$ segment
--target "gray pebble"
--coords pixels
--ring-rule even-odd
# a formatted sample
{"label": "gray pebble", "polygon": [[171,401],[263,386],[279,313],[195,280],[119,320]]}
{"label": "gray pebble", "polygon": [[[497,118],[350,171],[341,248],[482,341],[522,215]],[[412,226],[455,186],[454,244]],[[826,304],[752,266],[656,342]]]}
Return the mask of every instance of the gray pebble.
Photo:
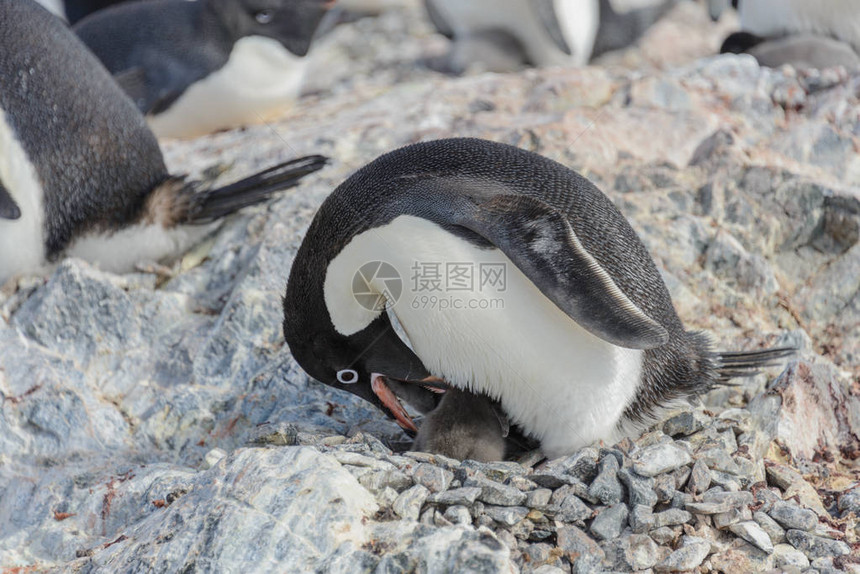
{"label": "gray pebble", "polygon": [[813,535],[801,530],[788,530],[786,533],[787,540],[796,548],[802,551],[810,558],[815,558],[845,555],[850,553],[850,548],[843,541],[832,540]]}
{"label": "gray pebble", "polygon": [[682,490],[687,483],[691,474],[691,466],[684,466],[675,470],[672,474],[674,478],[675,484],[675,488],[678,490]]}
{"label": "gray pebble", "polygon": [[692,570],[700,565],[708,555],[711,549],[711,543],[703,538],[686,536],[682,539],[681,546],[662,561],[653,567],[656,572],[680,572]]}
{"label": "gray pebble", "polygon": [[728,528],[731,532],[769,554],[773,552],[774,546],[768,534],[754,521],[746,521],[733,524]]}
{"label": "gray pebble", "polygon": [[376,499],[380,506],[384,508],[390,507],[399,495],[397,491],[389,487],[386,487],[381,491],[376,494]]}
{"label": "gray pebble", "polygon": [[774,566],[778,568],[794,567],[800,569],[808,568],[810,564],[809,560],[804,553],[798,550],[789,544],[781,544],[775,544],[773,554]]}
{"label": "gray pebble", "polygon": [[540,488],[535,490],[534,490],[527,493],[525,505],[532,508],[543,510],[548,506],[551,497],[553,493],[551,489]]}
{"label": "gray pebble", "polygon": [[580,481],[588,483],[592,481],[597,474],[599,454],[598,450],[592,447],[586,447],[564,458],[556,460],[549,464],[547,470],[558,472],[572,476]]}
{"label": "gray pebble", "polygon": [[627,508],[624,504],[617,504],[603,510],[591,523],[589,530],[593,536],[599,540],[607,540],[615,538],[619,536],[627,524],[627,519],[629,512]]}
{"label": "gray pebble", "polygon": [[717,485],[728,491],[737,492],[742,489],[742,485],[736,476],[721,471],[711,470],[711,481],[713,485]]}
{"label": "gray pebble", "polygon": [[469,526],[472,524],[472,517],[469,511],[465,506],[459,505],[455,505],[447,508],[443,514],[445,518],[454,524]]}
{"label": "gray pebble", "polygon": [[754,519],[769,536],[774,544],[779,544],[785,541],[785,530],[765,512],[758,510],[753,515]]}
{"label": "gray pebble", "polygon": [[668,435],[674,437],[690,435],[700,430],[710,421],[710,417],[699,411],[688,411],[674,416],[666,420],[663,426],[663,432]]}
{"label": "gray pebble", "polygon": [[534,490],[538,488],[537,484],[530,480],[521,476],[512,476],[504,481],[505,485],[514,487],[521,491],[525,492],[529,492]]}
{"label": "gray pebble", "polygon": [[654,491],[658,498],[658,503],[666,503],[671,501],[675,491],[675,480],[673,474],[664,474],[655,478],[654,485]]}
{"label": "gray pebble", "polygon": [[484,514],[488,516],[498,523],[508,526],[513,526],[525,518],[530,509],[523,507],[512,507],[485,505],[484,510]]}
{"label": "gray pebble", "polygon": [[394,501],[392,505],[392,510],[400,517],[407,520],[417,520],[420,515],[422,507],[430,494],[430,491],[425,487],[421,485],[416,485],[401,493]]}
{"label": "gray pebble", "polygon": [[776,486],[784,490],[788,489],[794,483],[803,480],[802,476],[796,471],[784,465],[774,463],[766,465],[766,475],[769,484]]}
{"label": "gray pebble", "polygon": [[[503,482],[513,476],[524,476],[528,470],[518,463],[514,462],[499,461],[495,462],[481,462],[470,460],[461,462],[460,471],[466,471],[467,475],[472,473],[468,471],[480,472],[491,480],[498,482]],[[457,475],[458,478],[462,481],[465,477]]]}
{"label": "gray pebble", "polygon": [[571,561],[573,565],[572,573],[577,574],[584,574],[599,571],[605,555],[601,547],[580,529],[572,525],[566,525],[557,529],[557,546],[562,550],[564,557]]}
{"label": "gray pebble", "polygon": [[666,526],[673,526],[687,523],[692,521],[693,515],[689,512],[682,510],[673,508],[662,512],[652,513],[653,523],[652,528],[658,528]]}
{"label": "gray pebble", "polygon": [[374,471],[363,475],[358,478],[359,483],[372,492],[376,493],[385,488],[390,487],[399,492],[411,486],[413,481],[404,473],[398,470],[383,470],[379,471]]}
{"label": "gray pebble", "polygon": [[391,463],[358,453],[335,450],[331,454],[340,464],[366,467],[375,470],[394,470],[395,466]]}
{"label": "gray pebble", "polygon": [[752,514],[748,507],[733,508],[726,512],[713,515],[712,518],[713,523],[716,528],[721,530],[740,522],[752,520]]}
{"label": "gray pebble", "polygon": [[554,492],[550,500],[550,507],[556,519],[565,522],[582,522],[591,516],[592,512],[585,503],[576,496],[571,486],[567,485],[560,488]]}
{"label": "gray pebble", "polygon": [[419,463],[413,469],[412,474],[412,478],[416,483],[424,486],[432,492],[441,492],[448,489],[455,475],[450,471],[428,463]]}
{"label": "gray pebble", "polygon": [[525,502],[527,494],[511,486],[507,486],[489,479],[479,472],[469,478],[465,479],[463,483],[464,487],[476,487],[481,489],[481,493],[477,498],[486,503],[504,506],[519,506]]}
{"label": "gray pebble", "polygon": [[657,503],[657,496],[653,489],[654,479],[640,476],[628,468],[623,468],[616,474],[627,489],[628,495],[628,500],[630,507],[641,505],[652,507]]}
{"label": "gray pebble", "polygon": [[529,479],[535,483],[540,487],[555,489],[560,487],[577,481],[577,478],[559,472],[541,471],[537,473],[529,475]]}
{"label": "gray pebble", "polygon": [[673,496],[670,504],[672,508],[686,509],[686,505],[694,501],[693,496],[687,493],[676,491]]}
{"label": "gray pebble", "polygon": [[644,533],[653,528],[654,522],[653,513],[651,507],[643,505],[635,505],[630,512],[628,519],[631,527],[634,533]]}
{"label": "gray pebble", "polygon": [[463,505],[468,506],[472,504],[482,492],[482,488],[472,487],[457,488],[443,492],[431,494],[428,501],[433,503],[447,505]]}
{"label": "gray pebble", "polygon": [[663,545],[667,545],[674,541],[677,536],[676,532],[672,528],[666,527],[662,527],[652,530],[649,534],[652,539],[658,544]]}
{"label": "gray pebble", "polygon": [[672,471],[691,462],[691,456],[686,450],[673,443],[665,443],[649,447],[639,452],[635,458],[633,464],[633,468],[638,474],[648,477],[653,477],[660,474]]}
{"label": "gray pebble", "polygon": [[599,471],[597,476],[589,487],[588,492],[589,496],[600,501],[603,505],[613,505],[621,502],[623,495],[623,491],[622,486],[617,477],[617,473],[619,469],[619,465],[615,456],[609,455],[603,457],[598,466]]}
{"label": "gray pebble", "polygon": [[855,488],[855,489],[842,493],[838,499],[837,507],[843,517],[852,512],[860,518],[860,488]]}
{"label": "gray pebble", "polygon": [[659,556],[657,545],[647,535],[633,534],[628,536],[605,541],[601,545],[605,555],[603,567],[619,572],[627,572],[644,570],[652,567],[657,561]]}
{"label": "gray pebble", "polygon": [[785,501],[778,501],[773,503],[768,515],[786,529],[793,529],[807,531],[813,531],[818,523],[818,517],[812,510],[806,509]]}

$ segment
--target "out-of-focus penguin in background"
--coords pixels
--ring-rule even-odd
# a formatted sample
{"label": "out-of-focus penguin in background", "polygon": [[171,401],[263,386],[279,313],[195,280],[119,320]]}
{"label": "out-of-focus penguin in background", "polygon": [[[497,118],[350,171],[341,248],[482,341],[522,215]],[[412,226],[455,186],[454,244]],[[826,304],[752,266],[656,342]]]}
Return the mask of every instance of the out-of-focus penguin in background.
{"label": "out-of-focus penguin in background", "polygon": [[115,272],[130,272],[137,265],[175,256],[215,230],[220,219],[240,209],[265,201],[275,192],[294,186],[306,175],[324,167],[326,159],[317,155],[286,161],[221,188],[168,172],[157,142],[140,113],[99,62],[63,22],[30,0],[0,0],[0,148],[0,285],[17,276],[45,272],[65,256],[75,256],[100,265],[102,269]]}
{"label": "out-of-focus penguin in background", "polygon": [[75,25],[74,31],[99,58],[148,119],[152,130],[160,137],[192,137],[220,130],[264,121],[284,108],[299,95],[307,63],[306,56],[319,23],[333,2],[329,0],[141,0],[124,3],[92,14]]}
{"label": "out-of-focus penguin in background", "polygon": [[676,4],[678,0],[665,0],[620,11],[608,0],[469,0],[424,0],[428,15],[440,33],[452,38],[452,49],[442,67],[445,71],[460,73],[471,67],[494,72],[509,72],[529,66],[581,66],[602,53],[627,47],[635,42]]}
{"label": "out-of-focus penguin in background", "polygon": [[804,0],[708,0],[709,14],[716,21],[730,5],[738,10],[741,30],[728,36],[721,47],[721,53],[747,53],[754,56],[762,66],[777,67],[787,64],[799,68],[823,68],[841,65],[852,68],[860,67],[860,3],[855,0],[822,0],[815,2]]}

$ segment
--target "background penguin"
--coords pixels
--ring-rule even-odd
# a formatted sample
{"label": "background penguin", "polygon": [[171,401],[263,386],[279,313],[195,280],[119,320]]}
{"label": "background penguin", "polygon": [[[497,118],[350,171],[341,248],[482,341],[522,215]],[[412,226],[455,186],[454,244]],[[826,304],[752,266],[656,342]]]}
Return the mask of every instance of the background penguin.
{"label": "background penguin", "polygon": [[160,137],[191,137],[219,130],[263,121],[299,95],[307,62],[306,58],[315,30],[332,2],[327,0],[144,0],[122,4],[88,16],[74,27],[75,32],[100,59],[148,118],[153,131]]}
{"label": "background penguin", "polygon": [[[823,0],[816,2],[805,0],[732,0],[732,5],[738,9],[740,21],[741,31],[768,39],[779,38],[800,34],[809,34],[832,38],[849,44],[855,52],[860,53],[860,4],[854,0]],[[708,5],[711,16],[716,20],[729,5],[729,0],[708,0]]]}
{"label": "background penguin", "polygon": [[199,183],[168,175],[157,142],[140,113],[96,59],[62,22],[31,0],[0,0],[0,21],[13,22],[0,37],[0,169],[0,284],[17,274],[35,271],[65,255],[80,256],[113,271],[129,271],[138,260],[153,261],[184,249],[210,231],[214,220],[241,207],[261,201],[275,191],[293,185],[304,175],[320,168],[326,160],[318,155],[288,162],[223,188],[201,191]]}
{"label": "background penguin", "polygon": [[475,63],[487,70],[497,72],[513,71],[527,65],[540,67],[569,65],[580,66],[587,64],[591,58],[608,51],[627,47],[637,40],[649,27],[673,7],[677,0],[667,0],[654,5],[637,8],[624,12],[616,11],[609,0],[478,0],[467,2],[456,0],[425,0],[425,6],[429,17],[439,31],[454,40],[447,67],[449,71],[461,72]]}
{"label": "background penguin", "polygon": [[850,45],[828,37],[806,34],[797,34],[769,40],[746,32],[737,32],[728,36],[721,46],[720,53],[749,54],[756,58],[760,66],[776,68],[786,65],[790,65],[797,69],[843,66],[850,69],[860,68],[860,56]]}
{"label": "background penguin", "polygon": [[[312,223],[294,261],[284,299],[284,335],[295,360],[315,379],[363,397],[386,410],[407,428],[409,424],[386,392],[386,379],[427,387],[450,386],[496,399],[510,422],[538,441],[547,456],[559,456],[601,439],[611,442],[655,420],[663,408],[706,391],[723,378],[745,374],[789,351],[773,350],[750,353],[717,353],[702,334],[685,331],[655,264],[628,222],[592,183],[556,162],[514,147],[477,139],[448,139],[412,145],[384,155],[355,173],[326,199]],[[436,262],[443,268],[455,261],[506,269],[504,292],[488,289],[443,293],[466,304],[443,310],[427,307],[406,291],[390,309],[409,338],[411,349],[397,335],[384,308],[360,305],[352,290],[357,270],[368,261],[386,261],[405,276],[421,262]],[[386,276],[368,281],[376,293],[391,293]],[[501,297],[503,308],[491,308],[479,302]]]}

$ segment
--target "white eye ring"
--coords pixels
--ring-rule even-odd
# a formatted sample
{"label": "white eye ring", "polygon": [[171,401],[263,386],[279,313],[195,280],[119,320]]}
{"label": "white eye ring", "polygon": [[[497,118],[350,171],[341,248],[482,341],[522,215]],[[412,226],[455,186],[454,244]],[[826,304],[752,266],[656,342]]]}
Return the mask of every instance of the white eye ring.
{"label": "white eye ring", "polygon": [[260,24],[267,24],[272,21],[274,15],[274,11],[270,9],[266,9],[260,11],[255,14],[255,20]]}
{"label": "white eye ring", "polygon": [[358,382],[359,376],[357,371],[350,369],[344,369],[337,372],[337,380],[342,384],[353,384]]}

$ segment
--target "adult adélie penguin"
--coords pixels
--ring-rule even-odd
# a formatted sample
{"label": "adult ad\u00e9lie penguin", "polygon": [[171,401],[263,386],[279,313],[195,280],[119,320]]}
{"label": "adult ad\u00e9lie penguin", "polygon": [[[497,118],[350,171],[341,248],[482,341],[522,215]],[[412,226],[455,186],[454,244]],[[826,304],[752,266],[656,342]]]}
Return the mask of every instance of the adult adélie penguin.
{"label": "adult ad\u00e9lie penguin", "polygon": [[324,166],[325,157],[313,156],[290,160],[225,187],[207,188],[201,183],[167,172],[158,143],[140,113],[99,62],[61,21],[31,0],[0,0],[0,22],[15,22],[0,34],[0,167],[0,285],[18,274],[37,273],[66,256],[77,256],[100,265],[103,269],[119,272],[129,271],[139,262],[153,261],[177,254],[212,231],[220,217],[268,198],[272,193],[296,184],[303,176]]}
{"label": "adult ad\u00e9lie penguin", "polygon": [[[653,260],[625,218],[591,182],[553,160],[510,146],[477,139],[448,139],[411,145],[379,157],[346,180],[321,205],[294,260],[283,303],[285,339],[296,361],[314,378],[362,397],[388,412],[406,429],[416,429],[395,396],[405,387],[417,396],[450,386],[495,400],[508,421],[539,442],[547,456],[559,456],[598,440],[614,441],[656,420],[665,408],[707,391],[724,378],[748,374],[791,351],[782,348],[749,353],[717,353],[704,334],[685,331]],[[474,273],[465,290],[446,284],[447,270],[463,265]],[[441,273],[435,294],[420,291],[427,277],[415,273],[427,268]],[[394,332],[388,314],[393,313],[408,337],[411,348]],[[387,305],[367,305],[367,291],[388,297]],[[480,280],[488,269],[505,276],[503,283]],[[397,290],[390,267],[401,275],[401,295],[394,301]]]}
{"label": "adult ad\u00e9lie penguin", "polygon": [[265,121],[299,96],[308,62],[307,55],[317,27],[328,9],[334,4],[332,0],[139,0],[110,7],[88,16],[75,25],[74,31],[100,59],[149,120],[152,130],[160,137],[192,137],[219,130]]}

